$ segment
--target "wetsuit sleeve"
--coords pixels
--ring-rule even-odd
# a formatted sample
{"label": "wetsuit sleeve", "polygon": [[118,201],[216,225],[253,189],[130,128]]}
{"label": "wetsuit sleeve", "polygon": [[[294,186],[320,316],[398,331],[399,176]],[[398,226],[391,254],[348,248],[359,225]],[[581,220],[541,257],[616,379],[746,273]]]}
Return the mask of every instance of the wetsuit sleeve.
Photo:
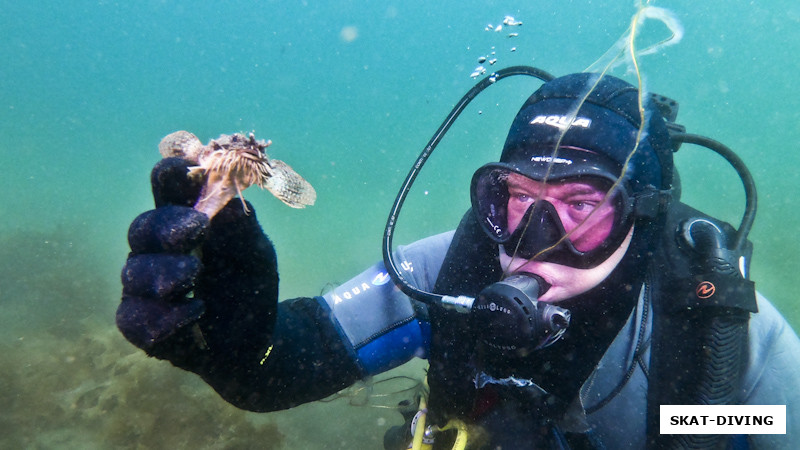
{"label": "wetsuit sleeve", "polygon": [[[426,358],[429,341],[429,329],[425,307],[412,300],[395,287],[383,266],[380,262],[322,297],[290,299],[280,303],[271,346],[259,361],[240,362],[234,366],[202,374],[203,378],[227,401],[241,408],[254,411],[271,411],[284,409],[326,397],[365,377],[399,366],[414,357]],[[407,278],[419,288],[430,291],[434,284],[453,234],[449,232],[430,237],[398,249],[396,255]]]}
{"label": "wetsuit sleeve", "polygon": [[[363,273],[326,294],[321,299],[330,311],[334,324],[352,352],[353,357],[364,376],[376,374],[400,365],[414,357],[427,358],[430,329],[425,306],[409,298],[395,286],[382,263],[378,263]],[[427,238],[397,250],[396,255],[405,278],[421,290],[431,291],[441,268],[445,254],[452,240],[453,232],[449,232]]]}
{"label": "wetsuit sleeve", "polygon": [[797,366],[800,359],[800,341],[796,333],[771,303],[758,293],[757,297],[759,313],[753,315],[750,322],[750,357],[748,370],[745,376],[743,387],[746,393],[745,402],[752,405],[786,405],[786,435],[750,435],[749,439],[754,448],[765,449],[795,449],[800,441],[800,371]]}

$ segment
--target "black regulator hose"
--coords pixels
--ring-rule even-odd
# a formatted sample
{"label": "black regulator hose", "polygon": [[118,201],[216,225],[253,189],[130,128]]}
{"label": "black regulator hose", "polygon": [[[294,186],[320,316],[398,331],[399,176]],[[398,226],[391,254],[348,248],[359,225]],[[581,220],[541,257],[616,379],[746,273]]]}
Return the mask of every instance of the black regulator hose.
{"label": "black regulator hose", "polygon": [[540,69],[528,66],[512,66],[493,73],[479,82],[464,95],[447,116],[421,153],[412,167],[403,183],[390,212],[385,229],[383,241],[383,257],[385,266],[394,283],[407,295],[426,304],[438,304],[443,303],[461,310],[471,308],[471,299],[450,297],[424,291],[412,286],[403,275],[394,260],[392,246],[394,231],[400,211],[414,181],[429,157],[456,119],[471,101],[483,90],[502,79],[518,75],[522,75],[534,77],[546,82],[551,80],[555,77]]}
{"label": "black regulator hose", "polygon": [[671,135],[672,139],[682,143],[688,143],[703,146],[715,152],[721,156],[732,166],[739,176],[742,181],[745,192],[745,211],[740,224],[737,230],[735,238],[730,248],[734,250],[743,250],[749,233],[755,219],[757,207],[757,197],[754,179],[744,163],[739,156],[734,153],[730,148],[719,142],[710,138],[698,135],[686,133],[677,133]]}

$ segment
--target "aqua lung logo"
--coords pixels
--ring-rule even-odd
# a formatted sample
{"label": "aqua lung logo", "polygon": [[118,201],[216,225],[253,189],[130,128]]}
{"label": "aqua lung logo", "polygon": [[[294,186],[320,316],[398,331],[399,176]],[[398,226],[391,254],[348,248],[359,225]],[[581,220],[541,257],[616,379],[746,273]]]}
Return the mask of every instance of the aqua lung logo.
{"label": "aqua lung logo", "polygon": [[716,289],[713,283],[706,281],[702,281],[696,288],[696,293],[697,297],[701,299],[705,299],[709,298],[714,295]]}
{"label": "aqua lung logo", "polygon": [[355,285],[344,291],[338,290],[333,292],[332,297],[335,305],[341,303],[346,300],[349,300],[371,289],[370,284],[363,282],[359,285]]}
{"label": "aqua lung logo", "polygon": [[390,277],[388,273],[384,271],[382,271],[376,275],[375,276],[372,280],[372,285],[376,286],[380,286],[386,284],[390,279]]}
{"label": "aqua lung logo", "polygon": [[531,125],[542,124],[552,126],[561,129],[565,129],[571,127],[579,127],[588,129],[591,125],[591,120],[584,117],[580,117],[556,115],[539,115],[529,122]]}
{"label": "aqua lung logo", "polygon": [[[340,286],[331,293],[331,297],[335,305],[354,298],[370,290],[373,286],[377,287],[385,285],[391,281],[390,275],[385,271],[381,271],[372,277],[369,283],[365,282],[357,282],[351,285],[346,285]],[[405,271],[410,273],[414,270],[411,262],[404,260],[401,264],[401,268]]]}

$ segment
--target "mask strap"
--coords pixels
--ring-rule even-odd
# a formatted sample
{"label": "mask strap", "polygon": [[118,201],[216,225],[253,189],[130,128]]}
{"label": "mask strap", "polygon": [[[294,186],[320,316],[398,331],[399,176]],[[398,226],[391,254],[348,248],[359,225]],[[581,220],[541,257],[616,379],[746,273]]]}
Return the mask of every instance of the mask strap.
{"label": "mask strap", "polygon": [[648,187],[643,191],[637,194],[634,198],[633,213],[635,217],[641,217],[653,219],[659,216],[668,206],[673,196],[672,189],[664,190],[659,190],[652,187]]}

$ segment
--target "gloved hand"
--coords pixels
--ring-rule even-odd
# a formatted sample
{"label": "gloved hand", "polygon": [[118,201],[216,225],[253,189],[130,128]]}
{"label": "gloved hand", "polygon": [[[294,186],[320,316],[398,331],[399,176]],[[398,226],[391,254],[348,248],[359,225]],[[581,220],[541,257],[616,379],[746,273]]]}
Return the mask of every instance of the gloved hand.
{"label": "gloved hand", "polygon": [[128,235],[131,251],[122,272],[123,293],[116,319],[118,327],[129,341],[152,356],[169,360],[176,366],[199,373],[207,372],[220,364],[261,358],[269,346],[277,309],[278,283],[277,263],[274,248],[259,226],[252,206],[248,205],[249,213],[244,212],[240,199],[235,198],[210,221],[206,215],[193,209],[203,184],[187,177],[189,163],[179,158],[168,158],[159,162],[153,169],[151,180],[156,209],[141,214],[131,224]]}

